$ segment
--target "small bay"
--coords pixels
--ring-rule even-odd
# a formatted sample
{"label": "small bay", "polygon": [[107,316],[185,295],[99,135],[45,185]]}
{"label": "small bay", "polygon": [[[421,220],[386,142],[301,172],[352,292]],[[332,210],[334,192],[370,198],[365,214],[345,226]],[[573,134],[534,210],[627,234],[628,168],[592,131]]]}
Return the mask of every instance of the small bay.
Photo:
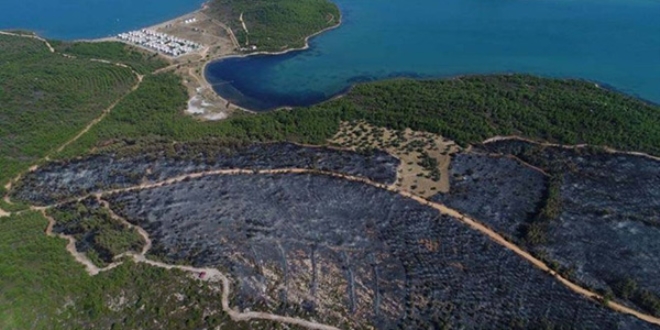
{"label": "small bay", "polygon": [[551,77],[588,79],[653,102],[660,103],[660,1],[642,0],[577,0],[505,0],[489,1],[467,0],[393,0],[385,1],[363,0],[336,0],[343,14],[342,26],[311,39],[309,49],[281,55],[260,55],[219,60],[207,66],[206,76],[220,95],[239,105],[256,110],[266,110],[281,106],[309,105],[325,100],[345,91],[354,83],[396,77],[432,78],[471,74],[508,73],[528,73]]}

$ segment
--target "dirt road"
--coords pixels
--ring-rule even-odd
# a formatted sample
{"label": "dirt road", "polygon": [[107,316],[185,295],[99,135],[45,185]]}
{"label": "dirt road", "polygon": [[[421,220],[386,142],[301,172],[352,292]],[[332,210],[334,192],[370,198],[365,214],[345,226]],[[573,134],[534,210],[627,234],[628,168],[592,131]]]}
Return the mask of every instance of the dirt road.
{"label": "dirt road", "polygon": [[43,42],[49,50],[51,53],[55,53],[55,50],[47,40],[36,35],[29,35],[13,33],[2,31],[0,31],[0,35],[5,35],[19,37],[29,38],[38,40]]}
{"label": "dirt road", "polygon": [[[148,233],[138,226],[133,225],[112,211],[108,202],[96,195],[102,205],[108,209],[111,217],[121,222],[129,228],[135,228],[145,241],[145,245],[139,254],[128,252],[116,257],[118,259],[125,257],[132,258],[135,263],[145,263],[152,266],[167,269],[176,269],[189,272],[197,279],[201,272],[207,273],[203,280],[214,282],[221,281],[222,285],[221,303],[223,311],[229,315],[235,321],[266,320],[301,326],[309,329],[328,330],[340,330],[336,327],[302,319],[261,312],[240,312],[230,307],[229,300],[231,285],[229,278],[218,270],[214,268],[198,268],[189,266],[175,265],[168,264],[151,260],[146,257],[146,253],[151,249],[152,244]],[[67,240],[68,242],[66,249],[74,258],[78,262],[84,265],[88,274],[93,277],[101,272],[108,271],[122,264],[122,261],[117,261],[105,267],[100,268],[93,264],[84,254],[77,251],[75,245],[76,241],[73,237],[60,234],[53,234],[52,230],[55,223],[54,219],[46,214],[46,209],[41,209],[43,216],[47,218],[49,223],[45,233],[49,236],[56,236]]]}
{"label": "dirt road", "polygon": [[[604,299],[601,295],[586,289],[568,280],[553,270],[546,264],[513,243],[509,242],[502,236],[476,220],[442,204],[433,202],[405,191],[399,190],[395,187],[371,181],[364,178],[337,173],[295,168],[283,168],[285,169],[261,170],[257,171],[249,169],[229,169],[208,171],[183,175],[159,182],[144,184],[137,186],[105,191],[95,195],[99,198],[103,196],[122,192],[142,190],[165,186],[186,180],[216,175],[230,175],[271,174],[315,174],[329,176],[370,185],[374,187],[390,191],[435,209],[442,214],[450,216],[485,235],[494,242],[510,250],[531,263],[536,267],[550,274],[569,289],[583,296],[600,302]],[[630,314],[650,323],[660,325],[660,318],[642,313],[617,303],[609,301],[607,306],[619,312]],[[161,264],[160,266],[193,271],[207,271],[207,269],[198,269],[194,268]],[[241,313],[236,320],[252,317],[257,318],[257,314]],[[146,260],[143,253],[136,257],[136,261],[154,264],[154,262]],[[267,314],[273,320],[278,320],[283,317]],[[148,236],[145,232],[141,231],[142,236]],[[223,292],[228,292],[227,286]],[[79,200],[86,198],[86,196],[78,199]],[[77,260],[80,259],[74,254]]]}
{"label": "dirt road", "polygon": [[496,136],[483,141],[482,144],[492,143],[492,142],[513,140],[526,142],[541,146],[554,147],[566,149],[573,149],[571,150],[586,148],[591,146],[596,147],[603,148],[606,152],[614,154],[619,154],[636,156],[643,157],[657,161],[660,161],[660,157],[654,156],[646,153],[638,152],[634,152],[618,150],[610,147],[604,146],[598,146],[586,144],[570,145],[565,145],[546,142],[542,142],[536,141],[522,137],[518,136]]}
{"label": "dirt road", "polygon": [[[76,141],[85,134],[93,127],[103,120],[117,105],[129,95],[133,92],[138,89],[142,82],[144,76],[139,74],[135,71],[131,70],[138,80],[136,84],[133,86],[129,92],[125,94],[114,102],[108,107],[102,111],[101,115],[93,120],[89,123],[76,135],[67,141],[59,147],[56,151],[58,153],[63,151],[67,147]],[[125,66],[118,64],[114,64],[120,66]]]}
{"label": "dirt road", "polygon": [[[589,299],[600,301],[604,299],[601,295],[580,286],[563,277],[543,262],[516,245],[508,241],[502,236],[476,220],[442,204],[433,202],[405,191],[400,190],[395,187],[371,181],[367,179],[338,173],[296,168],[285,168],[281,169],[265,170],[240,169],[218,170],[194,173],[173,178],[159,182],[144,184],[138,186],[109,190],[95,194],[98,198],[115,193],[148,189],[169,185],[186,180],[216,175],[285,174],[313,174],[329,176],[370,185],[377,188],[387,190],[433,208],[442,214],[450,216],[485,235],[494,242],[512,251],[538,268],[550,274],[569,289]],[[660,325],[660,318],[645,314],[612,301],[607,304],[612,309],[622,313],[630,314],[650,323]],[[281,322],[292,323],[289,318],[276,315],[250,312],[234,314],[233,319],[240,320],[255,318],[261,318],[267,314],[269,320],[284,320]],[[191,267],[168,265],[147,260],[144,256],[148,249],[145,249],[140,255],[132,255],[137,262],[144,262],[162,267],[177,268],[194,272],[205,271],[209,273],[208,269],[199,269]],[[75,250],[74,244],[74,251],[69,250],[79,262],[86,264],[91,275],[95,274],[92,268],[85,262],[85,258],[80,256]],[[140,234],[148,241],[148,234],[142,230]],[[227,313],[239,313],[228,307]],[[84,196],[76,200],[81,200],[90,196]],[[224,292],[228,292],[229,288],[225,286]],[[219,274],[224,278],[226,278],[224,274]],[[301,322],[296,324],[305,326]]]}

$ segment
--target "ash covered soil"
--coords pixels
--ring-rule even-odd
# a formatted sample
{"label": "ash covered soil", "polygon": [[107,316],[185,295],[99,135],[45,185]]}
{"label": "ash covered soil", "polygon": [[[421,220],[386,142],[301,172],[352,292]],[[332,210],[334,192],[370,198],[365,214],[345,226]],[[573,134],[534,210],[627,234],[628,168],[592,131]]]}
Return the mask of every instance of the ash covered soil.
{"label": "ash covered soil", "polygon": [[[570,149],[555,147],[543,147],[526,142],[513,140],[490,143],[483,147],[490,152],[514,156],[559,178],[560,209],[557,218],[548,222],[545,243],[529,247],[532,251],[541,252],[570,272],[572,278],[590,287],[615,293],[620,299],[656,315],[660,315],[660,252],[660,162],[643,156],[610,153],[592,148]],[[493,156],[464,154],[455,156],[452,162],[451,192],[434,198],[475,217],[509,237],[517,237],[519,226],[534,218],[544,194],[543,174],[508,158]]]}
{"label": "ash covered soil", "polygon": [[535,214],[539,206],[543,202],[547,178],[543,173],[532,169],[511,158],[502,156],[492,156],[481,154],[460,153],[453,156],[450,167],[450,192],[435,195],[431,199],[463,212],[486,223],[493,229],[510,237],[516,233],[521,222]]}
{"label": "ash covered soil", "polygon": [[175,146],[155,146],[153,151],[141,151],[133,152],[123,151],[113,154],[101,154],[81,159],[53,162],[25,175],[12,191],[12,198],[29,202],[35,205],[48,205],[63,199],[81,196],[105,190],[135,186],[144,183],[152,183],[187,174],[213,170],[238,168],[251,170],[287,168],[315,169],[362,177],[381,183],[392,184],[396,179],[396,171],[400,161],[386,152],[374,151],[368,154],[322,147],[314,147],[302,146],[290,143],[273,143],[240,145],[242,144],[212,145],[180,144]]}
{"label": "ash covered soil", "polygon": [[148,232],[154,243],[153,254],[159,258],[201,266],[214,266],[230,273],[238,282],[232,302],[240,307],[276,309],[283,305],[295,305],[322,315],[341,316],[373,323],[378,328],[438,328],[445,324],[455,328],[503,329],[508,328],[536,328],[547,325],[589,329],[646,329],[652,326],[630,316],[615,312],[574,293],[512,252],[496,244],[453,218],[442,216],[435,210],[394,193],[364,184],[321,175],[301,174],[241,174],[203,177],[156,188],[115,194],[108,198],[113,210]]}

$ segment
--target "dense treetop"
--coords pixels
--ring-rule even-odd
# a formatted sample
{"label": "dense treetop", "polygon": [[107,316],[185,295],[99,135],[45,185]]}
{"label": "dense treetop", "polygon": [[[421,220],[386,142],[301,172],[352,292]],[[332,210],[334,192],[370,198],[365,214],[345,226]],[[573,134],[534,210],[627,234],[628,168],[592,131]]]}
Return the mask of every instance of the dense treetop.
{"label": "dense treetop", "polygon": [[[215,0],[210,3],[209,14],[229,24],[242,46],[256,45],[258,50],[271,51],[279,51],[289,48],[296,48],[304,46],[304,40],[308,36],[339,23],[340,13],[336,5],[326,0]],[[245,33],[240,20],[241,14],[249,33]]]}
{"label": "dense treetop", "polygon": [[569,144],[585,143],[660,154],[660,107],[639,100],[632,97],[605,89],[587,81],[550,79],[526,75],[492,75],[488,76],[470,76],[451,79],[418,81],[405,79],[377,82],[358,85],[343,98],[320,105],[313,109],[333,109],[342,113],[343,118],[364,118],[374,124],[399,129],[407,127],[441,134],[462,144],[476,143],[497,135],[519,135],[534,139]]}
{"label": "dense treetop", "polygon": [[120,42],[70,42],[52,41],[51,43],[55,49],[59,52],[86,59],[102,59],[114,62],[119,62],[127,65],[140,74],[146,74],[163,67],[167,66],[167,62],[154,53],[149,53],[145,51],[132,47]]}
{"label": "dense treetop", "polygon": [[50,53],[43,42],[33,39],[0,35],[0,115],[0,183],[11,177],[37,159],[43,156],[72,137],[113,102],[128,92],[137,80],[129,69],[107,64],[80,59],[67,58],[59,54]]}

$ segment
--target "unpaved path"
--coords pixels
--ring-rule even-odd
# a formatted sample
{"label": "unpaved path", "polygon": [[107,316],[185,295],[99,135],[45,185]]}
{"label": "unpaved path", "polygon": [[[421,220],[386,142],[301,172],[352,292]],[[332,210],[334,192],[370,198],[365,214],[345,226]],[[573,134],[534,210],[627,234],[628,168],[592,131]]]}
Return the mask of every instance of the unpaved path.
{"label": "unpaved path", "polygon": [[240,48],[240,44],[233,31],[230,27],[221,22],[217,20],[212,18],[203,12],[200,12],[200,16],[201,15],[205,16],[205,19],[223,29],[228,33],[233,44],[236,49]]}
{"label": "unpaved path", "polygon": [[[471,228],[480,232],[493,241],[512,251],[538,268],[550,274],[569,289],[585,297],[599,302],[604,301],[604,297],[580,286],[568,280],[553,270],[542,261],[533,256],[516,245],[508,241],[502,236],[476,220],[442,204],[430,201],[406,191],[400,190],[395,187],[375,182],[364,178],[331,172],[294,168],[285,168],[283,169],[261,170],[231,169],[207,171],[189,174],[154,183],[144,184],[137,186],[111,190],[98,193],[96,197],[122,192],[133,191],[160,187],[190,179],[216,175],[263,174],[316,174],[329,176],[370,185],[374,187],[390,191],[435,209],[442,214],[450,216],[462,222]],[[660,319],[611,301],[606,305],[616,311],[632,315],[647,322],[660,325]],[[207,269],[197,269],[190,267],[176,266],[161,264],[167,267],[193,271],[207,271]],[[155,265],[160,264],[146,260],[143,254],[134,258],[139,262],[144,262]],[[245,315],[260,315],[264,313],[241,313],[237,316],[237,320],[251,317]],[[270,316],[269,320],[279,320],[288,318],[265,313]],[[224,292],[228,292],[229,288],[226,284]],[[228,314],[233,312],[228,306]],[[77,199],[82,200],[88,196]],[[223,300],[223,308],[225,307]]]}
{"label": "unpaved path", "polygon": [[[115,106],[133,92],[139,88],[143,80],[144,76],[138,73],[129,66],[119,62],[112,62],[107,60],[97,59],[89,59],[89,61],[96,62],[127,68],[136,76],[137,80],[136,84],[129,91],[114,102],[107,108],[102,111],[101,115],[90,122],[77,134],[56,149],[57,154],[67,147],[79,139],[93,127],[100,122],[113,110]],[[28,38],[39,40],[45,43],[51,53],[56,53],[55,49],[50,44],[47,40],[36,35],[26,35],[0,31],[0,35],[5,35]],[[13,204],[9,197],[9,192],[11,189],[12,183],[20,180],[22,173],[19,173],[16,177],[5,184],[5,189],[7,193],[3,198],[6,203]],[[37,163],[50,160],[50,153],[47,153],[43,158],[37,161]],[[39,165],[32,165],[29,169],[29,171],[33,171],[37,169]],[[75,58],[75,56],[67,55],[69,54],[60,53],[62,56],[70,58]],[[0,217],[4,211],[0,210]]]}
{"label": "unpaved path", "polygon": [[[97,197],[103,206],[107,208],[110,212],[111,217],[121,222],[129,228],[135,228],[145,241],[145,245],[139,254],[128,252],[116,257],[116,259],[123,257],[131,257],[135,263],[145,263],[149,265],[166,269],[177,269],[191,273],[198,278],[199,274],[203,272],[206,273],[203,280],[216,282],[221,281],[223,287],[221,297],[221,303],[223,311],[229,315],[235,321],[266,320],[272,321],[300,326],[310,329],[327,330],[340,330],[337,327],[293,317],[288,317],[269,313],[259,312],[241,312],[234,309],[229,306],[229,300],[231,285],[229,278],[218,270],[214,268],[198,268],[189,266],[175,265],[168,264],[147,259],[146,254],[150,249],[152,245],[151,240],[147,232],[139,226],[132,225],[129,222],[112,211],[108,202],[101,199],[97,194]],[[78,262],[84,265],[88,274],[92,276],[97,275],[98,273],[110,270],[122,264],[120,260],[105,267],[100,268],[93,264],[84,254],[77,251],[75,245],[75,239],[71,236],[59,234],[53,234],[52,231],[55,221],[52,217],[48,216],[44,208],[40,210],[43,216],[47,218],[49,223],[45,233],[49,236],[56,236],[67,240],[68,242],[66,249],[74,258]]]}
{"label": "unpaved path", "polygon": [[541,146],[554,147],[566,149],[573,149],[571,150],[586,148],[591,146],[592,147],[603,148],[606,152],[614,154],[619,154],[636,156],[643,157],[656,161],[660,161],[660,157],[654,156],[646,153],[638,152],[624,151],[613,148],[607,146],[591,145],[587,144],[569,145],[565,145],[546,142],[542,142],[536,141],[522,137],[518,136],[496,136],[483,141],[482,144],[486,144],[499,141],[505,141],[514,140],[526,142]]}
{"label": "unpaved path", "polygon": [[89,275],[93,276],[99,273],[99,272],[109,270],[116,267],[122,263],[114,263],[101,269],[89,260],[85,254],[77,251],[75,244],[76,242],[74,238],[70,236],[61,234],[55,234],[52,232],[55,221],[52,217],[48,216],[46,210],[41,209],[41,213],[49,222],[45,232],[47,236],[54,237],[59,237],[64,239],[68,241],[66,249],[74,258],[78,262],[85,266],[86,270]]}
{"label": "unpaved path", "polygon": [[0,31],[0,34],[5,35],[19,37],[35,39],[43,42],[47,47],[51,53],[55,53],[55,50],[47,40],[36,35],[29,35],[14,33],[12,33],[4,31]]}
{"label": "unpaved path", "polygon": [[152,241],[149,236],[147,232],[142,228],[140,226],[136,226],[132,224],[122,217],[118,216],[112,209],[107,201],[103,200],[99,197],[97,197],[98,201],[106,208],[112,218],[119,221],[123,224],[128,228],[135,228],[141,237],[144,239],[145,243],[141,252],[140,251],[140,255],[144,256],[152,247]]}
{"label": "unpaved path", "polygon": [[[102,111],[101,115],[93,120],[89,123],[75,136],[60,146],[56,151],[58,153],[63,151],[67,147],[76,141],[85,134],[93,127],[103,120],[116,106],[120,102],[133,92],[138,89],[142,82],[144,76],[139,74],[135,71],[131,70],[138,80],[134,86],[132,87],[130,91],[122,96],[114,102],[108,107]],[[124,65],[116,64],[115,65],[122,66]]]}
{"label": "unpaved path", "polygon": [[3,210],[3,209],[0,208],[0,218],[5,217],[11,216],[11,213]]}
{"label": "unpaved path", "polygon": [[246,25],[245,21],[243,19],[243,13],[241,13],[239,17],[239,19],[242,25],[242,27],[246,34],[249,34],[249,32]]}

